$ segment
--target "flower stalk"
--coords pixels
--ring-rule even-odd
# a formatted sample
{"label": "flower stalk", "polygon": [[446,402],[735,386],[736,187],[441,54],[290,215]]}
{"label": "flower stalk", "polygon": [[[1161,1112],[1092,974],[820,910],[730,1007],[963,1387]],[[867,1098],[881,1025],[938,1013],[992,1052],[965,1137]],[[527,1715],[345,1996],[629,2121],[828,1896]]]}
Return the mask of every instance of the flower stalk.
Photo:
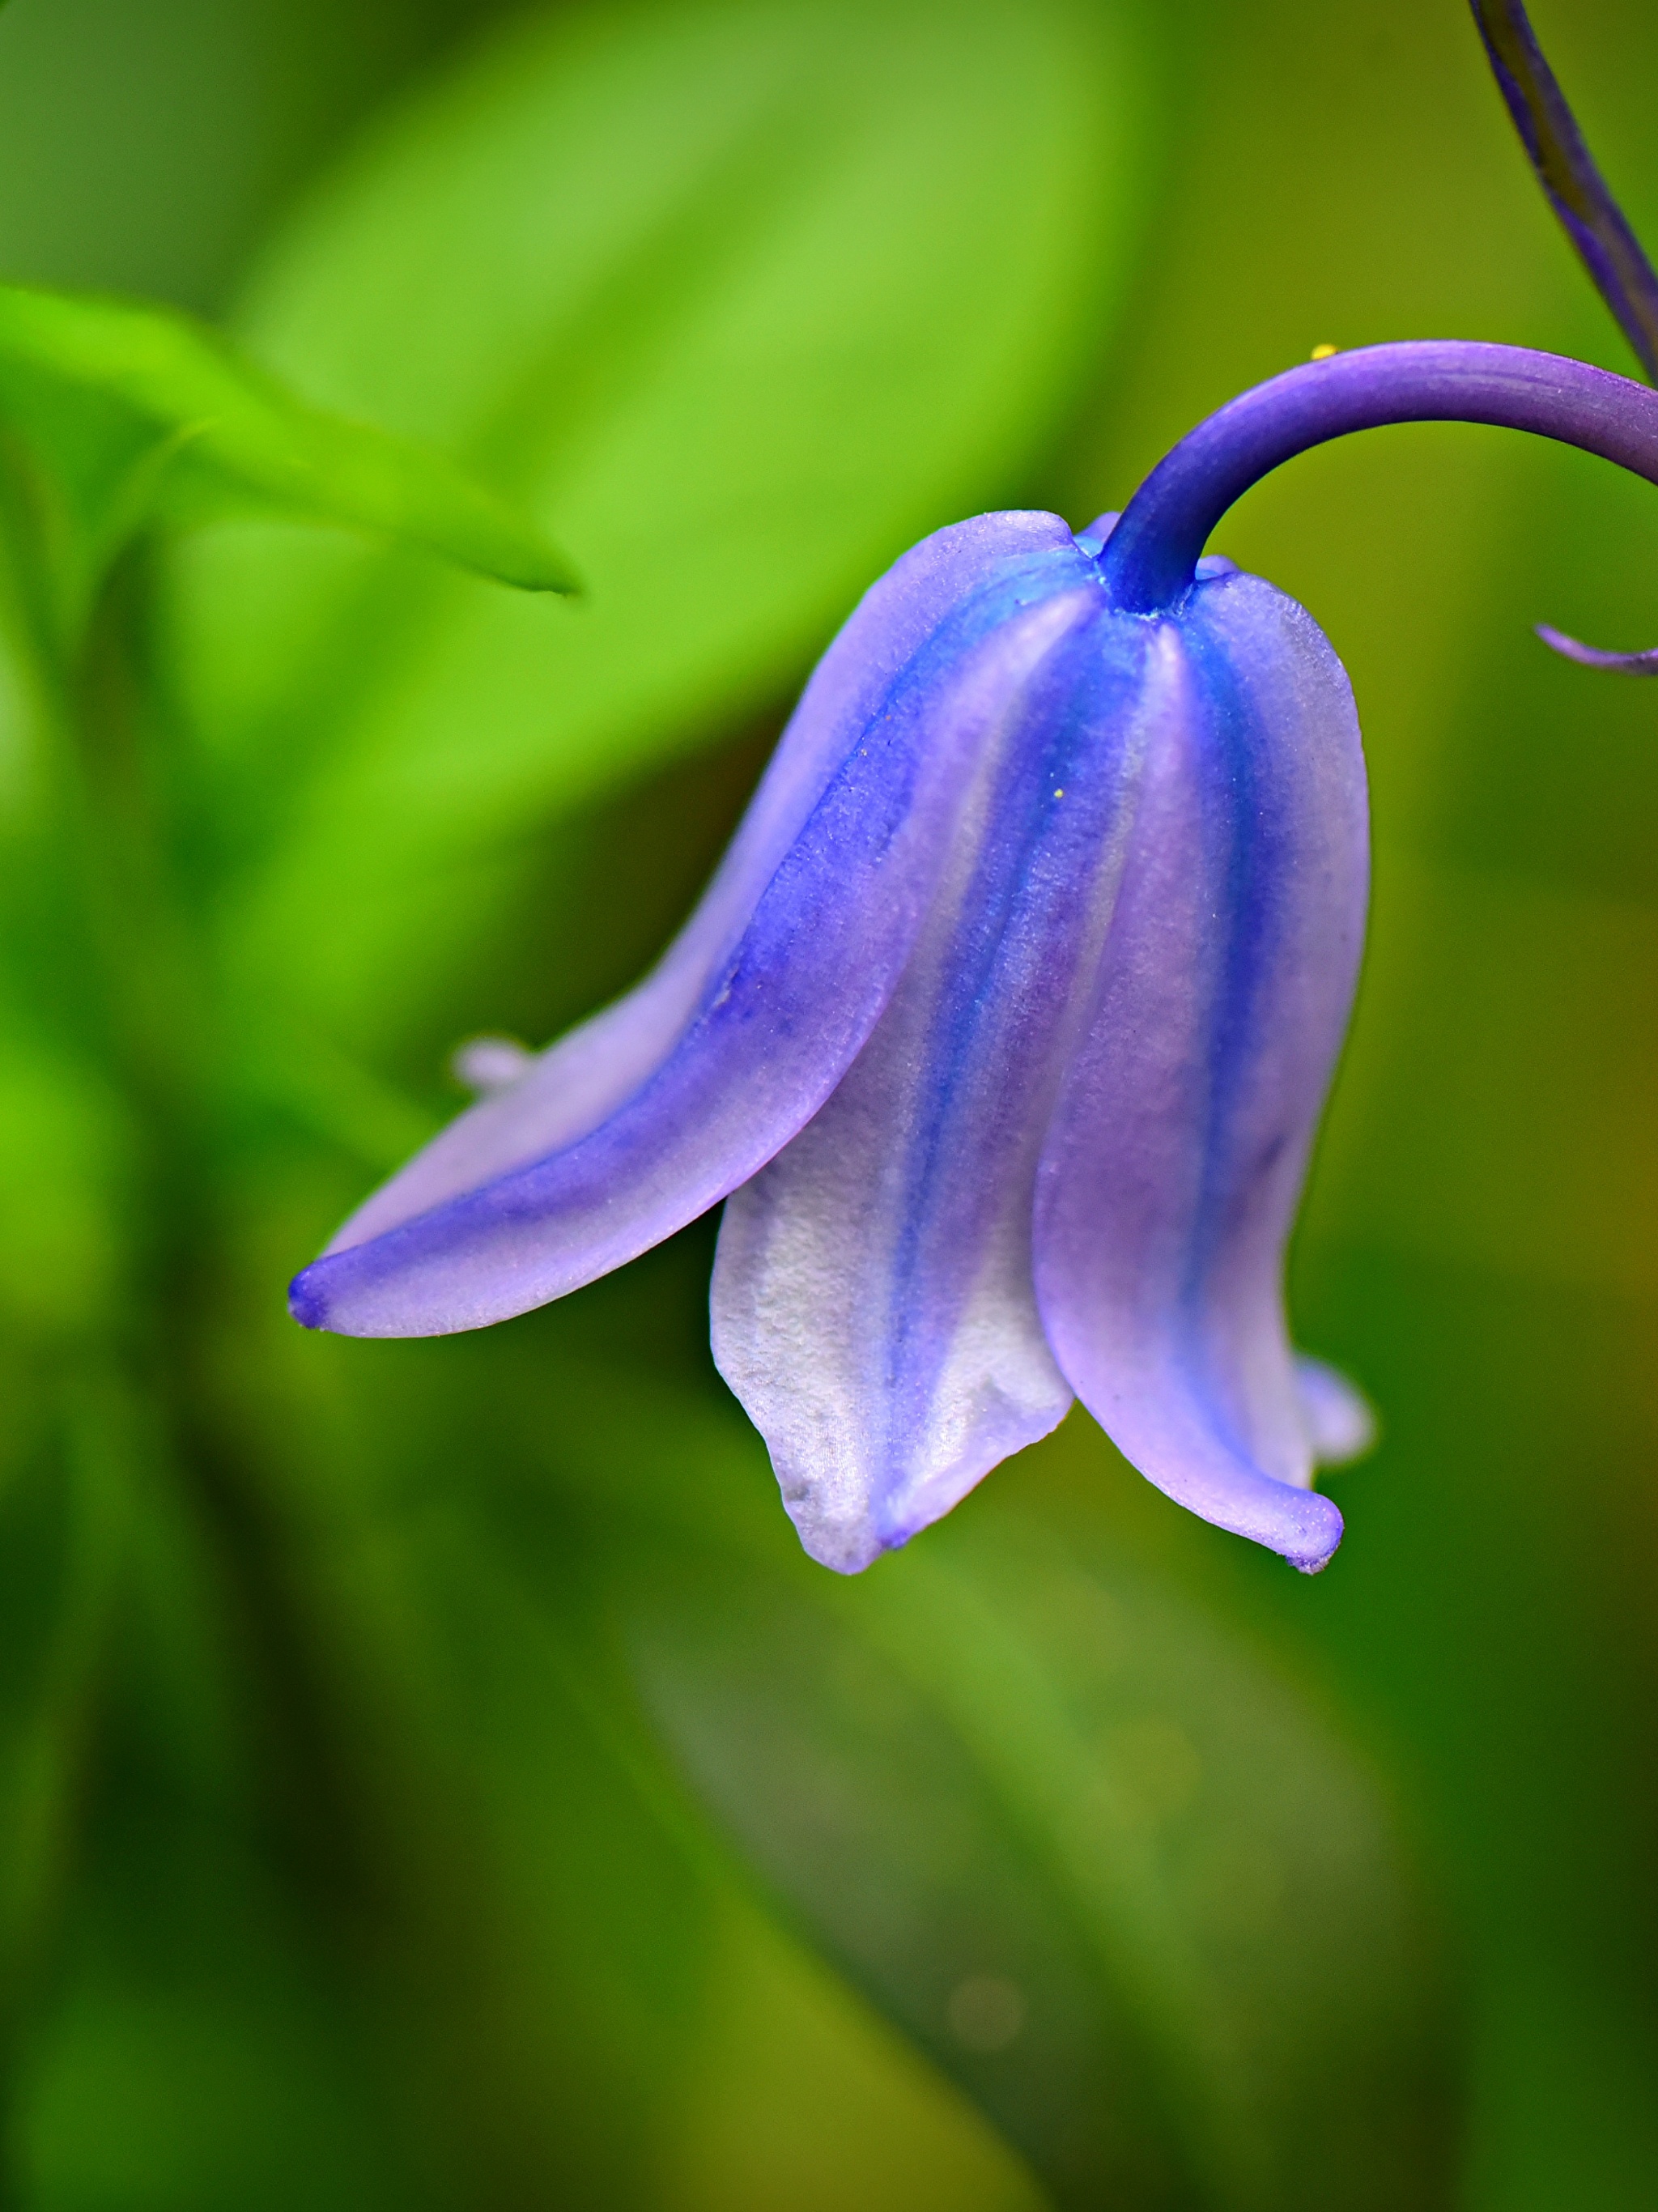
{"label": "flower stalk", "polygon": [[1603,179],[1535,36],[1521,0],[1470,0],[1500,90],[1545,193],[1594,283],[1619,325],[1650,382],[1658,383],[1658,275]]}
{"label": "flower stalk", "polygon": [[1403,422],[1455,422],[1520,429],[1571,445],[1658,483],[1658,393],[1631,380],[1563,356],[1511,346],[1457,341],[1425,341],[1380,344],[1301,365],[1244,393],[1202,422],[1161,462],[1131,500],[1101,560],[1115,605],[1136,614],[1166,613],[1190,586],[1205,544],[1220,519],[1242,495],[1280,465],[1319,445],[1359,430]]}

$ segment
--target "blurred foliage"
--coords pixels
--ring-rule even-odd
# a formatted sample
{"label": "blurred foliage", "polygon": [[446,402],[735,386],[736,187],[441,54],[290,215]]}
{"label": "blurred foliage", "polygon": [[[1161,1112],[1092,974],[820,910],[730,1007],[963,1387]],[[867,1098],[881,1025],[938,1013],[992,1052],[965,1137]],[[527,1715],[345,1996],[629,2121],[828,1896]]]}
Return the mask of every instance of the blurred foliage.
{"label": "blurred foliage", "polygon": [[[1031,2212],[1034,2206],[1620,2208],[1652,2173],[1652,1685],[1651,1115],[1643,1024],[1658,945],[1658,775],[1648,694],[1556,665],[1524,633],[1536,614],[1610,641],[1647,634],[1645,490],[1485,433],[1394,431],[1300,464],[1232,518],[1226,548],[1308,601],[1354,672],[1376,780],[1376,950],[1296,1265],[1301,1333],[1362,1376],[1388,1425],[1377,1460],[1339,1480],[1348,1544],[1310,1585],[1151,1494],[1078,1416],[907,1552],[847,1584],[800,1559],[759,1448],[708,1363],[708,1224],[561,1306],[471,1340],[377,1346],[301,1337],[280,1313],[282,1281],[455,1100],[441,1069],[468,1030],[547,1036],[630,981],[689,904],[813,654],[878,568],[926,528],[999,501],[1092,514],[1206,409],[1318,343],[1444,332],[1540,342],[1625,365],[1517,160],[1468,22],[1450,6],[1117,0],[607,0],[504,19],[465,0],[16,0],[0,22],[0,262],[19,281],[224,301],[256,381],[168,315],[187,374],[161,405],[0,374],[15,448],[0,591],[0,1967],[11,2200],[49,2212],[350,2205]],[[210,360],[280,442],[328,411],[480,480],[569,551],[590,591],[574,607],[519,595],[342,528],[155,509]],[[1658,227],[1643,101],[1658,27],[1626,0],[1538,25],[1637,221]],[[38,520],[91,483],[112,513],[79,595],[49,581]],[[337,522],[375,520],[319,455]]]}
{"label": "blurred foliage", "polygon": [[782,699],[859,590],[936,516],[1008,483],[1078,381],[1125,257],[1139,133],[1127,40],[1088,7],[971,7],[942,40],[934,8],[867,5],[618,10],[531,21],[385,126],[311,203],[265,265],[246,325],[253,343],[304,390],[461,453],[580,549],[592,599],[575,621],[432,569],[274,532],[207,534],[190,549],[178,617],[191,708],[235,780],[250,845],[225,921],[227,957],[247,988],[325,1027],[340,1045],[401,1043],[441,971],[471,973],[491,931],[518,921],[527,835],[539,821]]}
{"label": "blurred foliage", "polygon": [[52,646],[74,640],[111,565],[139,532],[161,517],[204,519],[226,510],[267,509],[375,531],[442,554],[479,573],[532,589],[573,590],[572,572],[535,532],[435,453],[303,405],[218,341],[211,332],[173,313],[119,301],[0,286],[0,405],[13,441],[9,504],[19,575],[55,587]]}

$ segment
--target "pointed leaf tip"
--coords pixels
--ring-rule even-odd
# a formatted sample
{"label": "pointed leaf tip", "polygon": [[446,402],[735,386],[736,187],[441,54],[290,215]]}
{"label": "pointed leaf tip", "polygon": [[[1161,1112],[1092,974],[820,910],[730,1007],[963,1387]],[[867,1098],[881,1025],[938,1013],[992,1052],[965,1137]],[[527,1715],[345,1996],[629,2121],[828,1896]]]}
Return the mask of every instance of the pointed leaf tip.
{"label": "pointed leaf tip", "polygon": [[55,474],[73,481],[93,465],[112,408],[149,444],[137,465],[125,440],[111,451],[115,476],[94,503],[122,512],[127,529],[167,507],[189,513],[251,501],[324,522],[388,534],[522,590],[572,594],[581,588],[573,569],[541,532],[447,459],[379,428],[312,407],[237,353],[219,334],[174,310],[122,300],[0,285],[0,404]]}

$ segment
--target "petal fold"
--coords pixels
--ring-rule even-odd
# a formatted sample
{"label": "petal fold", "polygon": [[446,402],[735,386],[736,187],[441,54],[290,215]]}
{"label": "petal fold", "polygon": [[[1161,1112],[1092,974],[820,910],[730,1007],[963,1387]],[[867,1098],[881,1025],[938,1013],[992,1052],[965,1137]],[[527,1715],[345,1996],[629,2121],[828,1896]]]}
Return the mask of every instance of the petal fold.
{"label": "petal fold", "polygon": [[659,1242],[751,1176],[817,1111],[879,1018],[922,921],[982,732],[1002,714],[1004,629],[1051,594],[1054,562],[1079,561],[1067,529],[1050,515],[1012,514],[978,518],[924,540],[870,592],[819,665],[720,870],[676,945],[639,989],[538,1057],[522,1079],[473,1107],[368,1201],[291,1289],[291,1308],[305,1324],[363,1335],[427,1335],[485,1325],[559,1297]]}
{"label": "petal fold", "polygon": [[1087,1030],[1063,1085],[1037,1176],[1034,1237],[1036,1293],[1049,1344],[1066,1379],[1133,1463],[1168,1493],[1211,1521],[1271,1547],[1309,1572],[1325,1564],[1340,1538],[1339,1510],[1310,1488],[1321,1419],[1298,1379],[1282,1311],[1283,1253],[1318,1117],[1346,1024],[1362,944],[1368,880],[1365,774],[1351,692],[1337,658],[1304,611],[1258,580],[1238,574],[1199,582],[1175,615],[1155,623],[1146,708],[1151,728],[1128,853]]}

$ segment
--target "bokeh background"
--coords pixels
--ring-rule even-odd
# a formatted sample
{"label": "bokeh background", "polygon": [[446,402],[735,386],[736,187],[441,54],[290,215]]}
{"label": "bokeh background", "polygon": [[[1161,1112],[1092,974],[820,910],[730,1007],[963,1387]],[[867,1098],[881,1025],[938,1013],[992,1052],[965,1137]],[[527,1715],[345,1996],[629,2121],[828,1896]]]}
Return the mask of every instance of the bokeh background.
{"label": "bokeh background", "polygon": [[[1362,999],[1292,1260],[1297,1335],[1357,1376],[1381,1411],[1381,1448],[1332,1482],[1350,1533],[1311,1583],[1151,1492],[1079,1413],[905,1552],[847,1584],[801,1560],[758,1445],[707,1357],[708,1224],[562,1306],[471,1340],[380,1346],[304,1338],[284,1320],[282,1286],[362,1193],[459,1104],[447,1054],[478,1030],[543,1041],[636,977],[695,896],[811,662],[865,584],[921,532],[993,504],[1044,505],[1084,524],[1207,410],[1323,343],[1461,335],[1632,364],[1547,216],[1455,0],[786,0],[508,10],[474,0],[15,0],[0,18],[0,276],[160,296],[222,321],[307,396],[446,447],[545,522],[590,580],[583,605],[534,601],[339,534],[252,520],[158,539],[117,575],[83,672],[89,778],[119,854],[29,811],[36,709],[6,611],[0,774],[6,839],[57,852],[100,928],[8,927],[1,1073],[0,1846],[6,2202],[50,2212],[462,2206],[1025,2212],[1040,2206],[1634,2208],[1658,2186],[1653,1569],[1658,1514],[1657,699],[1547,655],[1530,623],[1634,646],[1658,627],[1651,492],[1577,456],[1477,428],[1391,429],[1305,459],[1248,496],[1218,541],[1311,608],[1352,673],[1374,775],[1376,896]],[[1658,239],[1658,16],[1633,0],[1538,1],[1535,24],[1637,228]]]}

